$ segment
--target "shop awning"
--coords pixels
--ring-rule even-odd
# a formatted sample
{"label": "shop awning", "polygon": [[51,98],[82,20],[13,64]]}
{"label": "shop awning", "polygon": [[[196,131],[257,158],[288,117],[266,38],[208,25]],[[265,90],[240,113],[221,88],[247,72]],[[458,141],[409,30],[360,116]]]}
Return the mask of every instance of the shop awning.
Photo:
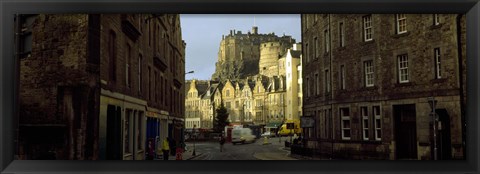
{"label": "shop awning", "polygon": [[264,128],[277,128],[281,126],[282,122],[270,122],[266,124]]}

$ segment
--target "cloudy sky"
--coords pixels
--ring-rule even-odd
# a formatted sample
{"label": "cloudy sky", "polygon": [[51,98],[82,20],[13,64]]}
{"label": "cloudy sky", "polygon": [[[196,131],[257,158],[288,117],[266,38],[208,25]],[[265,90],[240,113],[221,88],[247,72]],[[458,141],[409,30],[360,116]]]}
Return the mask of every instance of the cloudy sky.
{"label": "cloudy sky", "polygon": [[251,29],[254,24],[258,27],[258,33],[274,33],[279,36],[286,35],[291,35],[297,42],[301,41],[301,33],[300,14],[236,14],[180,14],[181,22],[182,36],[186,43],[186,72],[191,71],[195,71],[195,73],[186,75],[186,79],[197,79],[206,80],[211,78],[211,76],[215,70],[215,64],[218,58],[217,55],[220,43],[223,35],[228,35],[231,30],[242,31],[242,34],[252,30]]}

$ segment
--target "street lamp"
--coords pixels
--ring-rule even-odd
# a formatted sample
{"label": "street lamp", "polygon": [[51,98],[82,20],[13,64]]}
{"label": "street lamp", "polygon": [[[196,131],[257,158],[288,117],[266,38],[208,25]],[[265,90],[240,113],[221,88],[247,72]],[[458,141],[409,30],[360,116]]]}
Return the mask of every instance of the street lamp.
{"label": "street lamp", "polygon": [[195,150],[196,136],[196,130],[195,132],[196,125],[194,124],[192,131],[192,132],[194,136],[194,141],[193,146],[194,144],[193,148],[194,146],[192,156],[196,156],[196,150],[195,152],[196,148]]}
{"label": "street lamp", "polygon": [[428,102],[429,104],[432,109],[431,116],[433,123],[433,135],[434,153],[434,160],[437,160],[437,146],[436,141],[437,141],[436,137],[437,131],[437,115],[435,111],[435,106],[437,102],[438,101],[433,98],[435,97],[428,97]]}
{"label": "street lamp", "polygon": [[190,72],[186,72],[185,75],[188,74],[194,73],[194,71],[188,71]]}

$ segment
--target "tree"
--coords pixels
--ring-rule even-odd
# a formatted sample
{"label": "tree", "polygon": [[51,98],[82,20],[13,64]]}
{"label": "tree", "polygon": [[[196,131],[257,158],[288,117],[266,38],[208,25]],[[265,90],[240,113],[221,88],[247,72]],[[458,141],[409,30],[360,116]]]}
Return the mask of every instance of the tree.
{"label": "tree", "polygon": [[223,103],[221,103],[220,107],[216,109],[216,115],[214,121],[214,131],[217,132],[222,132],[224,129],[229,123],[227,120],[229,116],[229,114]]}

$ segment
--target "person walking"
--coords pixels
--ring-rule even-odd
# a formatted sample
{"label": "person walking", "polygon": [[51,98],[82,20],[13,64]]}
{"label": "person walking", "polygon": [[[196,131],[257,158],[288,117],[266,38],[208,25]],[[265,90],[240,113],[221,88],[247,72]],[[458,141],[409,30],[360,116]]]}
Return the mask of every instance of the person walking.
{"label": "person walking", "polygon": [[153,160],[155,155],[154,156],[155,149],[153,141],[153,138],[150,138],[148,142],[148,147],[147,156],[147,160]]}
{"label": "person walking", "polygon": [[176,156],[176,141],[172,138],[169,137],[169,145],[171,150],[170,153],[171,156]]}
{"label": "person walking", "polygon": [[171,138],[167,138],[163,140],[162,147],[163,156],[163,160],[168,160],[169,156],[170,147],[169,140]]}
{"label": "person walking", "polygon": [[225,141],[225,140],[224,136],[221,136],[220,139],[219,144],[220,142],[220,152],[223,152],[223,148]]}

